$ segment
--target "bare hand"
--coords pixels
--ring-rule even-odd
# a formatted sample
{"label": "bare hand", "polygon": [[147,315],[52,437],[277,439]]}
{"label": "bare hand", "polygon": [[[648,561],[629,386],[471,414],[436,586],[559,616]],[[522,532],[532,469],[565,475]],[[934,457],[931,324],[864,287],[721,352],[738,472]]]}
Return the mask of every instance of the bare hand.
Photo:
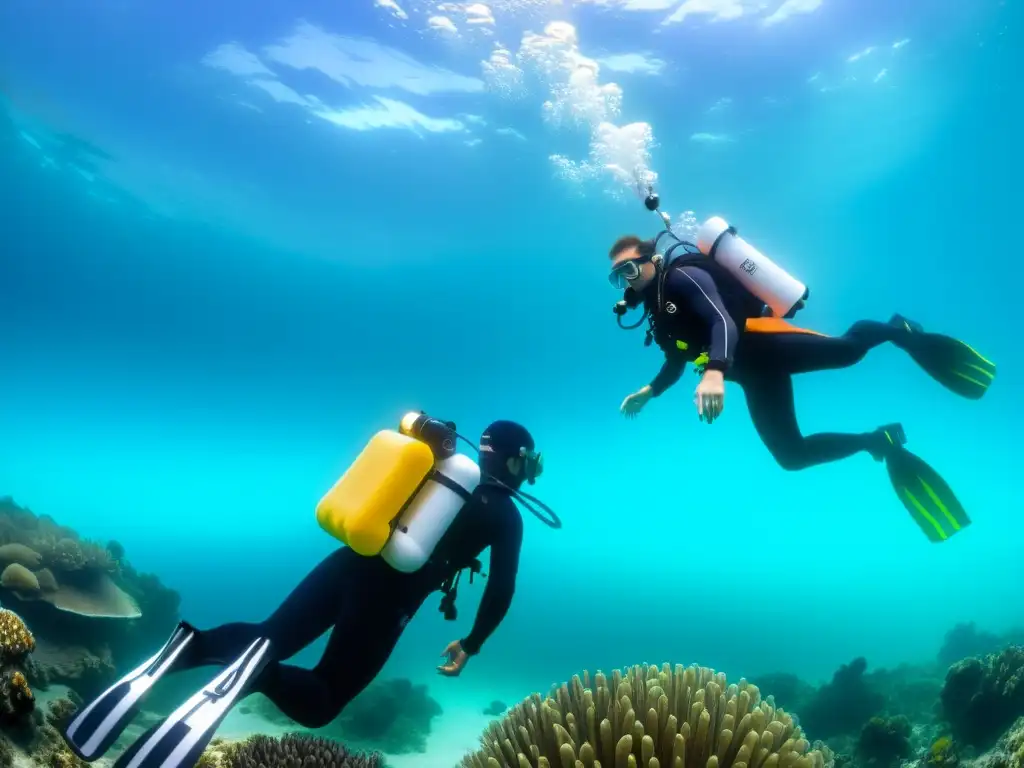
{"label": "bare hand", "polygon": [[699,419],[709,424],[713,423],[721,414],[724,408],[724,376],[720,371],[710,370],[704,373],[695,391],[694,402],[697,408]]}
{"label": "bare hand", "polygon": [[646,386],[636,392],[630,395],[625,398],[620,407],[620,412],[628,419],[632,419],[636,417],[651,398],[652,392],[650,386]]}
{"label": "bare hand", "polygon": [[454,677],[459,675],[466,664],[468,660],[469,656],[463,649],[460,641],[456,640],[448,644],[440,656],[448,658],[448,663],[442,665],[437,667],[437,671],[442,675]]}

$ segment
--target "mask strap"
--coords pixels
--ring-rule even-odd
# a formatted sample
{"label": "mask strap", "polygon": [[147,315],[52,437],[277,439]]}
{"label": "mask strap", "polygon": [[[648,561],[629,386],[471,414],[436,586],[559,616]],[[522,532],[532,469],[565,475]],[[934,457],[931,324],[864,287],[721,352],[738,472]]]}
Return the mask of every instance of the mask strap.
{"label": "mask strap", "polygon": [[[562,529],[562,522],[557,514],[547,505],[535,497],[523,491],[511,487],[492,476],[488,475],[485,482],[499,486],[510,492],[511,495],[542,523],[552,529]],[[455,436],[471,447],[479,457],[480,451],[477,446],[462,435],[453,431]],[[540,507],[543,513],[534,506]]]}

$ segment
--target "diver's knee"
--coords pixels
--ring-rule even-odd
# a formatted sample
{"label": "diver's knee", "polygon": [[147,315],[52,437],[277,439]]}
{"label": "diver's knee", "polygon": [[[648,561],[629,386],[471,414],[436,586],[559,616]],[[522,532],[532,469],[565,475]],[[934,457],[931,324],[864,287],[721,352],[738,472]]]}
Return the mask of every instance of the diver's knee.
{"label": "diver's knee", "polygon": [[786,471],[798,471],[806,468],[808,464],[807,459],[806,452],[792,447],[788,447],[784,450],[773,450],[772,454],[780,468]]}
{"label": "diver's knee", "polygon": [[325,703],[314,711],[307,712],[302,718],[300,725],[309,729],[315,729],[324,728],[336,719],[341,714],[342,706],[334,706],[334,702]]}

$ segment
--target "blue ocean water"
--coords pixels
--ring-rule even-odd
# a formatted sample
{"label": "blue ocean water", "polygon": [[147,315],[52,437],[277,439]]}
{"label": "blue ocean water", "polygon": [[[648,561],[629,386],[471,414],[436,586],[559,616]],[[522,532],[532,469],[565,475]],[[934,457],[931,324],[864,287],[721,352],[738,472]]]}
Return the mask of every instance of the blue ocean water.
{"label": "blue ocean water", "polygon": [[[0,492],[97,540],[118,539],[132,562],[182,593],[182,613],[197,625],[262,618],[336,542],[317,527],[312,508],[376,430],[393,426],[406,410],[424,408],[475,436],[494,418],[519,419],[534,432],[547,464],[535,491],[562,515],[566,527],[554,533],[529,520],[517,594],[508,619],[458,680],[439,680],[433,670],[444,644],[466,633],[481,587],[462,588],[457,627],[427,605],[406,632],[387,671],[427,682],[441,699],[517,699],[583,669],[665,661],[710,665],[737,677],[784,669],[816,681],[859,654],[878,667],[933,657],[946,630],[962,620],[1000,631],[1021,623],[1022,455],[1024,349],[1018,339],[1017,227],[1022,161],[1021,8],[1016,2],[786,2],[787,11],[738,0],[695,4],[680,22],[664,23],[680,3],[494,3],[491,25],[465,8],[444,14],[431,4],[369,3],[32,2],[12,0],[0,7],[0,180]],[[887,319],[894,310],[969,342],[999,364],[999,379],[982,402],[960,400],[928,379],[898,350],[882,347],[853,369],[803,376],[796,387],[803,430],[862,431],[900,420],[915,450],[956,488],[975,524],[943,545],[929,544],[896,501],[882,468],[866,456],[792,474],[779,469],[753,433],[739,390],[728,390],[725,416],[711,428],[696,420],[692,374],[630,422],[617,406],[658,371],[660,355],[614,325],[606,252],[622,233],[655,234],[657,221],[605,166],[624,155],[654,170],[666,209],[721,216],[812,288],[800,323],[837,334],[858,318]],[[602,117],[612,126],[649,123],[654,143],[598,150]],[[622,89],[618,114],[593,105],[612,81]],[[509,72],[486,67],[498,45],[509,51]],[[574,122],[545,119],[563,108],[583,116]]]}

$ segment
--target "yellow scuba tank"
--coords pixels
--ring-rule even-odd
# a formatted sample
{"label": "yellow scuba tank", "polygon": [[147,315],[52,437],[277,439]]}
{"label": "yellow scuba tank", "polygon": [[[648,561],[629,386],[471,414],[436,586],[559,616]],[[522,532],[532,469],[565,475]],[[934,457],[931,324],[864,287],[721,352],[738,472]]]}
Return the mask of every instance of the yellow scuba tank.
{"label": "yellow scuba tank", "polygon": [[[381,552],[391,535],[393,522],[423,483],[434,464],[434,455],[426,443],[400,431],[383,430],[376,433],[349,468],[317,504],[316,515],[319,524],[328,533],[362,555],[376,555]],[[411,414],[401,420],[404,427],[410,418],[419,414]]]}
{"label": "yellow scuba tank", "polygon": [[398,571],[413,572],[426,563],[439,540],[480,482],[480,468],[472,459],[455,452],[455,427],[419,413],[411,413],[403,417],[398,431],[384,430],[376,434],[349,468],[317,505],[316,516],[322,528],[360,554],[368,556],[379,555]]}

